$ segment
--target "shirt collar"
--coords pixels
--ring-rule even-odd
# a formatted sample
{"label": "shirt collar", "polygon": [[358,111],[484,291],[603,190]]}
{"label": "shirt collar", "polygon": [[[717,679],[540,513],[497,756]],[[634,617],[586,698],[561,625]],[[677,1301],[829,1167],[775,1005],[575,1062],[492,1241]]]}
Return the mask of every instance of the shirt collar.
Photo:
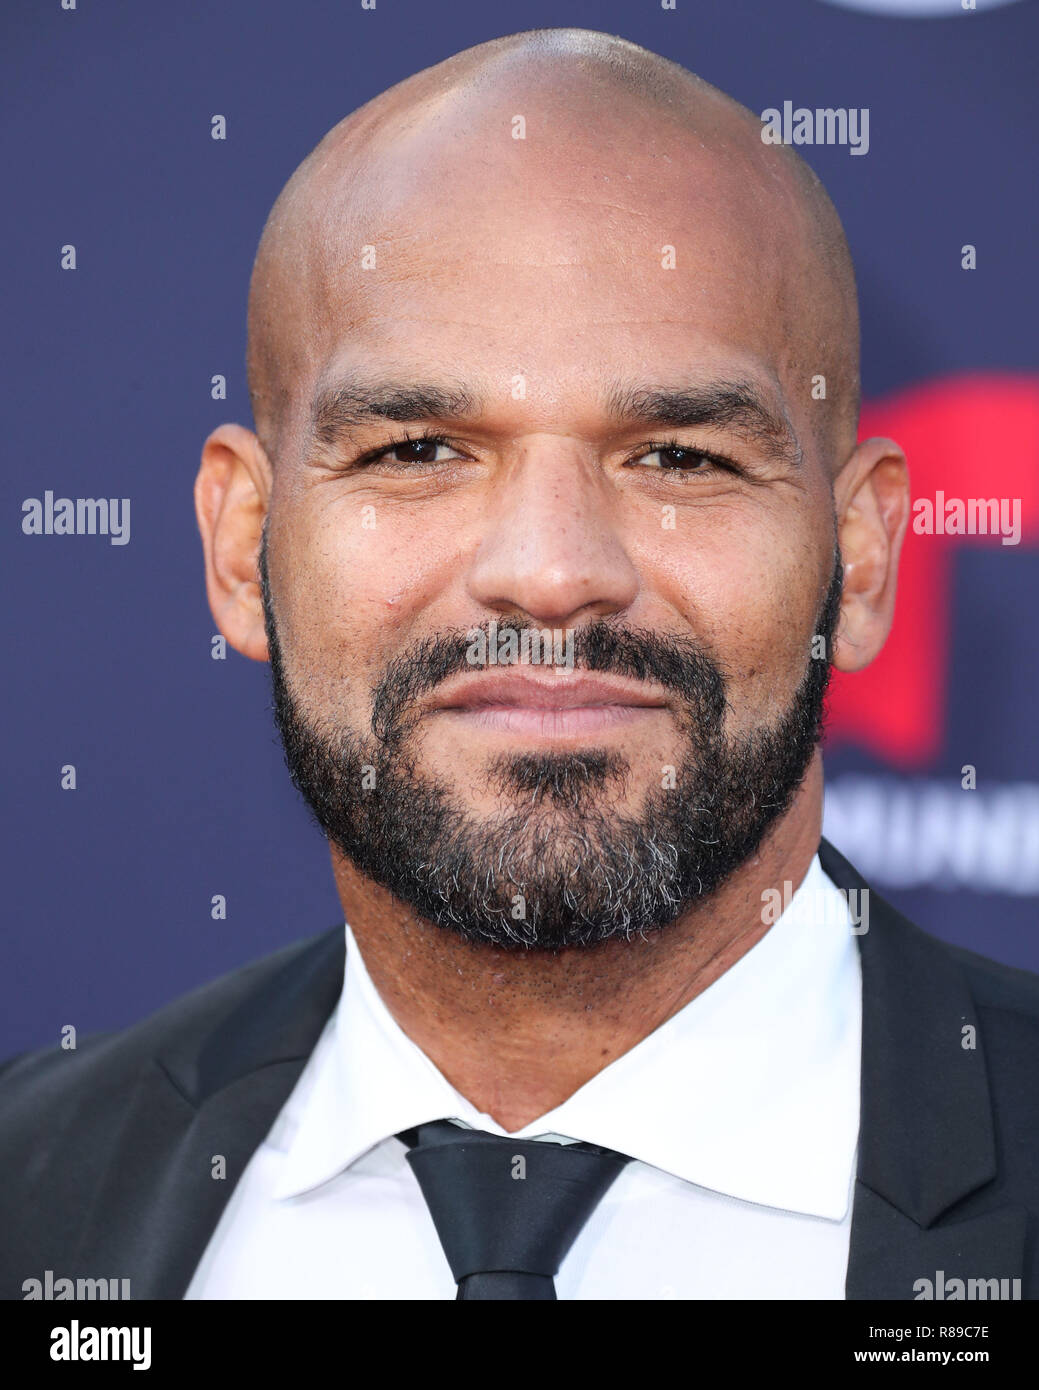
{"label": "shirt collar", "polygon": [[[517,1138],[570,1138],[607,1146],[699,1186],[754,1203],[837,1220],[847,1214],[858,1131],[861,1006],[859,958],[845,897],[824,873],[816,855],[805,878],[768,932],[724,974],[659,1028],[588,1081],[562,1104],[512,1135]],[[375,988],[347,923],[344,983],[339,1003],[271,1140],[287,1151],[275,1197],[289,1198],[322,1185],[390,1135],[430,1120],[447,1117],[499,1135],[507,1132],[463,1097],[395,1021]]]}

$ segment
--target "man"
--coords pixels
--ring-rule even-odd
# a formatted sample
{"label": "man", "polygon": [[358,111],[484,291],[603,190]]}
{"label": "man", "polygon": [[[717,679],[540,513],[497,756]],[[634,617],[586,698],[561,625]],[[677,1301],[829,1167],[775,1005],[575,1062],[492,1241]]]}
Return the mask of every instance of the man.
{"label": "man", "polygon": [[943,945],[897,915],[820,836],[823,783],[818,737],[829,668],[857,671],[877,656],[889,629],[909,501],[906,460],[892,439],[858,440],[858,323],[854,278],[840,222],[818,180],[789,148],[766,145],[754,115],[683,69],[620,39],[575,29],[516,34],[466,51],[386,91],[334,128],[290,179],[266,224],[250,285],[248,366],[256,432],[225,424],[207,439],[195,492],[210,603],[220,632],[245,656],[271,662],[276,716],[291,773],[327,838],[346,922],[202,988],[127,1031],[15,1059],[1,1073],[4,1293],[17,1299],[37,1271],[128,1278],[135,1298],[921,1298],[936,1280],[1007,1281],[1008,1296],[1036,1295],[1038,979]]}

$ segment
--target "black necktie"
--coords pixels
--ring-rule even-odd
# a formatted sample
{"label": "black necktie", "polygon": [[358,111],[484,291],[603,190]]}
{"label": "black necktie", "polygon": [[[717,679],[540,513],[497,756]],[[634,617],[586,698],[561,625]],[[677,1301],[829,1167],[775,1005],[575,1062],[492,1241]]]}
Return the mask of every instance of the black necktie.
{"label": "black necktie", "polygon": [[592,1211],[629,1159],[624,1155],[591,1144],[520,1140],[469,1129],[441,1120],[418,1126],[397,1136],[409,1147],[407,1159],[417,1177],[453,1275],[458,1283],[457,1300],[555,1300],[554,1275]]}

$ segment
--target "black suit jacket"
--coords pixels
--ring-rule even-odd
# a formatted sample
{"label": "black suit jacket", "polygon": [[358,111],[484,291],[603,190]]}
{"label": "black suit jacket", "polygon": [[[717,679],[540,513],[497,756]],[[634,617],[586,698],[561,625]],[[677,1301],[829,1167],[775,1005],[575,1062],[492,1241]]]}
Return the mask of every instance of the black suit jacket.
{"label": "black suit jacket", "polygon": [[[88,1037],[72,1052],[55,1047],[19,1056],[0,1066],[0,1297],[20,1299],[29,1278],[129,1278],[136,1299],[181,1299],[234,1186],[289,1095],[340,994],[344,959],[343,928],[339,925],[205,985],[124,1031]],[[915,1299],[918,1280],[1020,1279],[1020,1298],[1039,1298],[1039,978],[931,938],[871,891],[867,932],[857,937],[863,970],[861,1124],[846,1289],[848,1299]],[[824,839],[819,848],[823,867],[840,888],[863,891],[867,883]],[[215,1154],[226,1158],[226,1179],[212,1177]]]}

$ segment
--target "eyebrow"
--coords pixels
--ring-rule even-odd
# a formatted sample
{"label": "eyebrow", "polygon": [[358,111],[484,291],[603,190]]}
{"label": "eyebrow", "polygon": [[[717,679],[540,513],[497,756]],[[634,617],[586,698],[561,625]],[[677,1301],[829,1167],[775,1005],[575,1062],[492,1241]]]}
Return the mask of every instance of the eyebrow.
{"label": "eyebrow", "polygon": [[366,385],[350,382],[319,392],[312,409],[311,434],[313,440],[328,447],[336,446],[342,436],[372,421],[385,420],[406,423],[449,418],[467,419],[475,417],[481,410],[480,400],[464,388],[412,383],[383,382]]}
{"label": "eyebrow", "polygon": [[[706,426],[729,431],[795,467],[804,461],[798,438],[785,414],[777,411],[751,381],[716,381],[684,389],[640,386],[616,388],[606,396],[606,415],[617,424],[640,424],[674,428]],[[375,420],[405,423],[453,419],[470,420],[479,416],[483,407],[483,398],[462,386],[389,381],[363,383],[355,380],[324,389],[316,396],[311,415],[311,440],[330,449],[336,446],[343,436]]]}
{"label": "eyebrow", "polygon": [[606,407],[613,418],[675,428],[706,426],[729,431],[764,449],[769,454],[795,465],[803,463],[803,453],[796,434],[785,414],[776,411],[751,381],[739,380],[713,382],[686,389],[635,387],[616,391],[609,396]]}

